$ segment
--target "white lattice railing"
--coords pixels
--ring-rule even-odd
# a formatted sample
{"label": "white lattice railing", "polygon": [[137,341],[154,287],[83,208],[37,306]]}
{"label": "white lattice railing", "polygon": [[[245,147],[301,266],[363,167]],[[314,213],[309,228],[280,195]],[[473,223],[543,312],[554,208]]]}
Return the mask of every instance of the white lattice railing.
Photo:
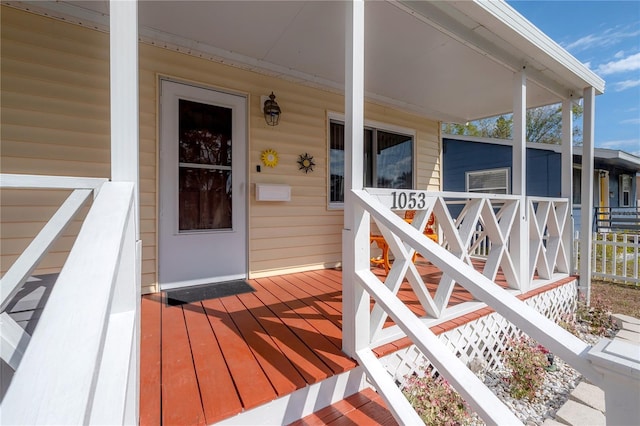
{"label": "white lattice railing", "polygon": [[[627,233],[595,232],[592,238],[592,277],[636,286],[640,286],[640,233],[632,232]],[[579,234],[580,233],[576,232],[574,242],[575,245],[574,264],[577,271],[579,262],[578,252],[580,243]]]}
{"label": "white lattice railing", "polygon": [[532,282],[536,275],[542,279],[552,279],[555,272],[566,274],[570,273],[571,249],[571,220],[569,210],[569,204],[567,199],[557,198],[527,197],[529,230],[529,278]]}
{"label": "white lattice railing", "polygon": [[[475,364],[491,369],[498,368],[502,365],[502,351],[508,348],[509,339],[521,337],[522,332],[502,316],[494,312],[438,335],[439,340],[466,365]],[[556,322],[566,319],[566,316],[574,313],[577,300],[577,281],[572,282],[538,294],[523,301]],[[434,375],[437,371],[428,358],[418,350],[414,344],[406,348],[384,356],[381,361],[387,370],[402,389],[408,377],[414,374],[423,375],[427,371]]]}
{"label": "white lattice railing", "polygon": [[[568,275],[571,243],[567,243],[571,237],[568,201],[564,199],[526,197],[528,223],[520,223],[518,219],[521,198],[509,195],[411,191],[409,195],[396,191],[370,189],[369,193],[386,203],[392,209],[415,209],[417,213],[411,224],[416,229],[423,230],[430,216],[434,215],[440,231],[441,245],[468,265],[481,269],[482,274],[494,282],[500,269],[509,288],[522,292],[531,288],[532,284],[539,285]],[[405,260],[412,258],[415,252],[374,217],[374,223],[385,238],[395,260],[384,283],[396,294],[405,276],[425,308],[427,317],[443,320],[464,314],[478,304],[468,303],[447,307],[456,281],[444,270],[433,298],[422,286],[418,271],[412,263]],[[371,338],[373,342],[384,343],[397,339],[400,331],[397,327],[383,328],[387,316],[377,305],[372,312]],[[518,234],[522,225],[526,236],[521,246],[512,236]],[[471,259],[482,256],[483,262],[475,263]],[[527,272],[522,273],[520,265],[529,265]],[[518,253],[526,257],[526,262],[518,261]]]}
{"label": "white lattice railing", "polygon": [[[446,205],[447,198],[461,197],[457,194],[420,191],[377,190],[352,191],[356,203],[355,216],[361,218],[355,230],[356,251],[354,280],[365,291],[360,300],[355,292],[356,355],[370,378],[385,397],[397,419],[404,423],[416,422],[415,413],[407,404],[393,380],[370,350],[381,342],[376,338],[386,317],[390,316],[401,330],[447,379],[485,421],[498,424],[519,424],[518,420],[429,329],[426,321],[412,313],[397,296],[400,285],[405,275],[428,316],[446,317],[448,300],[454,283],[460,284],[478,300],[487,304],[511,323],[548,348],[597,384],[601,378],[586,358],[589,346],[511,294],[493,282],[498,266],[503,268],[510,287],[518,288],[520,284],[514,260],[513,233],[522,231],[519,216],[522,207],[519,197],[463,194],[468,199],[454,221]],[[369,231],[369,215],[378,226],[395,257],[394,263],[384,282],[374,274],[359,255],[366,242],[364,238]],[[541,236],[556,232],[562,236],[564,228],[557,223],[565,223],[565,216],[557,213],[556,199],[546,204],[538,199],[527,203],[527,210],[536,216],[534,227]],[[482,272],[473,269],[469,253],[474,249],[470,244],[479,222],[492,242],[492,249]],[[442,278],[433,298],[412,261],[415,250],[442,271]],[[531,258],[537,269],[556,263],[561,245],[541,238],[535,244],[536,253]],[[445,248],[426,237],[422,232],[429,216],[433,212],[439,225]],[[392,212],[393,209],[418,209],[412,224],[408,224]],[[369,304],[361,301],[370,297],[374,300],[374,308],[369,313]]]}
{"label": "white lattice railing", "polygon": [[[132,183],[113,182],[97,179],[39,176],[0,175],[2,188],[27,189],[71,189],[72,193],[1,280],[3,309],[92,193],[96,196],[51,293],[32,336],[28,336],[6,312],[2,314],[3,358],[16,369],[2,403],[2,421],[7,424],[135,424],[138,418],[139,284],[140,247],[135,238],[134,187]],[[12,351],[3,352],[7,341]]]}
{"label": "white lattice railing", "polygon": [[[529,225],[529,244],[528,248],[529,258],[529,270],[528,279],[530,283],[557,278],[556,274],[568,274],[571,269],[570,265],[572,244],[571,243],[571,218],[569,212],[569,204],[567,199],[535,197],[526,197],[528,208],[527,220]],[[483,259],[489,259],[493,249],[493,240],[486,233],[484,222],[481,218],[470,238],[469,251],[470,256]],[[495,217],[500,218],[499,213]]]}

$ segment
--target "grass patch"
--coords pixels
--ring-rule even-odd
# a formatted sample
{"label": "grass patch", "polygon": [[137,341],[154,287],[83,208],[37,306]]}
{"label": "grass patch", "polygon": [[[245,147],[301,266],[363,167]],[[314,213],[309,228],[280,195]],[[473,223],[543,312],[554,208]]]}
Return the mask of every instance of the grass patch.
{"label": "grass patch", "polygon": [[640,287],[618,284],[602,281],[592,280],[591,299],[598,298],[602,299],[605,303],[611,307],[612,313],[625,314],[636,318],[640,318]]}

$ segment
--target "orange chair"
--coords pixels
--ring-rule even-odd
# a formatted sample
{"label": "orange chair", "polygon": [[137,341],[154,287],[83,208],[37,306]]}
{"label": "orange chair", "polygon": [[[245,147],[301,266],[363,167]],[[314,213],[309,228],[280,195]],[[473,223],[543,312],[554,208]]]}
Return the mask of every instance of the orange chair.
{"label": "orange chair", "polygon": [[[433,213],[429,217],[424,232],[424,234],[434,241],[434,242],[438,242],[438,237],[435,231],[435,217]],[[416,213],[416,211],[414,210],[406,210],[404,220],[411,224]]]}
{"label": "orange chair", "polygon": [[[437,243],[438,241],[438,236],[435,231],[435,217],[433,212],[429,217],[423,233],[432,240]],[[414,217],[416,213],[416,210],[407,210],[405,213],[405,219],[408,223],[412,223]],[[419,253],[415,252],[413,256],[412,260],[415,264],[415,262]]]}
{"label": "orange chair", "polygon": [[[371,258],[370,262],[375,265],[384,267],[386,273],[390,270],[389,251],[389,247],[382,235],[370,234],[370,244],[375,243],[382,252],[382,256]],[[438,242],[438,237],[435,231],[435,218],[433,214],[431,214],[425,227],[424,234],[435,242]],[[416,212],[415,210],[414,210],[407,210],[405,214],[404,220],[411,224]],[[418,253],[414,253],[412,261],[415,262],[418,255]]]}
{"label": "orange chair", "polygon": [[382,251],[382,255],[379,257],[374,257],[370,259],[370,262],[375,265],[384,267],[385,271],[385,275],[389,271],[390,267],[389,254],[389,247],[382,235],[378,235],[370,234],[370,244],[376,243],[377,247]]}

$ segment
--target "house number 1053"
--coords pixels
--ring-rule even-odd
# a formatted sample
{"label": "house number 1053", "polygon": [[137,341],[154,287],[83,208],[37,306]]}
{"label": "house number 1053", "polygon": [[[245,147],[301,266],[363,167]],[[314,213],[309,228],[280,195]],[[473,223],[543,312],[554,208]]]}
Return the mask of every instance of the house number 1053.
{"label": "house number 1053", "polygon": [[409,191],[397,192],[395,191],[391,193],[393,198],[392,209],[424,209],[426,206],[426,196],[424,192],[407,192]]}

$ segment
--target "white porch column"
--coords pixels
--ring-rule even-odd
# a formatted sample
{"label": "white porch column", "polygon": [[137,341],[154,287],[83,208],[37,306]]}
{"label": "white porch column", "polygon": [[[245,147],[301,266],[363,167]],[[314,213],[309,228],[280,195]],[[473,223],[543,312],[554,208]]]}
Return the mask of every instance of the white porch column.
{"label": "white porch column", "polygon": [[593,203],[594,150],[595,103],[595,89],[587,86],[584,90],[583,138],[582,161],[581,192],[581,211],[580,248],[580,268],[579,291],[586,298],[586,302],[590,303],[591,274]]}
{"label": "white porch column", "polygon": [[561,127],[562,131],[561,154],[561,197],[565,198],[569,198],[570,205],[572,201],[572,188],[573,166],[573,151],[572,147],[573,143],[573,115],[572,113],[573,99],[565,99],[562,103],[562,123]]}
{"label": "white porch column", "polygon": [[528,290],[530,286],[529,261],[528,255],[529,251],[529,231],[527,221],[526,185],[526,74],[524,66],[522,70],[514,75],[513,122],[512,172],[512,194],[521,196],[518,217],[511,235],[511,241],[514,265],[518,275],[520,289],[523,293]]}
{"label": "white porch column", "polygon": [[363,188],[364,72],[364,0],[354,0],[346,4],[346,11],[345,86],[345,180],[344,227],[342,236],[343,302],[343,351],[355,359],[357,350],[367,346],[369,341],[369,298],[356,280],[355,271],[364,268],[369,268],[368,250],[369,240],[369,216],[353,199],[351,190]]}
{"label": "white porch column", "polygon": [[135,216],[136,240],[139,240],[139,157],[138,58],[138,6],[136,0],[110,0],[110,81],[111,121],[111,181],[126,181],[135,183]]}
{"label": "white porch column", "polygon": [[140,339],[140,308],[142,243],[140,239],[139,186],[139,118],[138,41],[138,7],[137,0],[110,0],[110,97],[111,141],[111,181],[134,182],[134,217],[133,224],[135,239],[134,267],[130,278],[132,282],[125,285],[122,291],[131,292],[133,297],[128,298],[134,305],[121,307],[121,309],[135,311],[134,340],[131,356],[134,361],[129,367],[129,374],[126,406],[123,422],[127,424],[139,424],[139,381],[140,361],[139,357]]}
{"label": "white porch column", "polygon": [[574,234],[573,225],[573,218],[572,214],[573,210],[572,200],[573,196],[573,131],[573,116],[572,111],[573,103],[573,99],[569,98],[562,101],[562,123],[561,128],[562,132],[561,153],[561,198],[568,198],[568,211],[567,220],[565,224],[563,239],[563,244],[569,258],[568,262],[570,266],[569,273],[573,273],[575,265],[572,264],[574,259],[573,252],[573,238]]}

